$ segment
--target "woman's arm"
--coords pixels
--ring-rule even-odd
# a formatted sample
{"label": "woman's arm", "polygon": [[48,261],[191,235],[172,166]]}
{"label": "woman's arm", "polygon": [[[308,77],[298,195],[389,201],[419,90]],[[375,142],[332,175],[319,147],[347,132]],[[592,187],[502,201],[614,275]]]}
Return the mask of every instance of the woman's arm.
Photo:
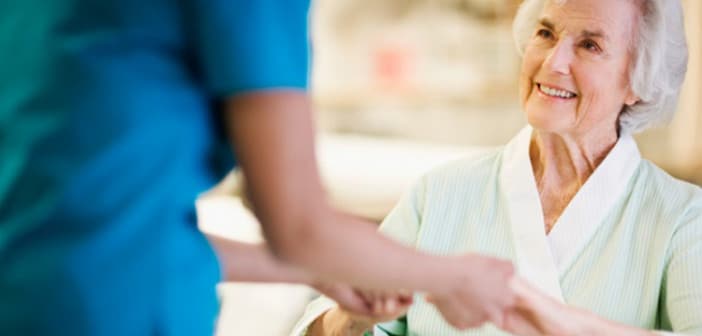
{"label": "woman's arm", "polygon": [[515,277],[511,285],[517,296],[517,307],[509,311],[507,315],[504,330],[516,335],[527,336],[547,335],[558,336],[614,335],[623,336],[656,336],[657,332],[629,326],[602,318],[588,311],[565,305],[544,294],[523,280]]}
{"label": "woman's arm", "polygon": [[669,245],[670,257],[665,269],[665,280],[661,289],[662,296],[661,319],[663,328],[679,333],[694,335],[702,335],[702,189],[698,189],[696,200],[682,215],[671,240]]}
{"label": "woman's arm", "polygon": [[669,255],[665,269],[665,278],[661,288],[660,327],[669,331],[647,330],[632,327],[604,319],[590,312],[564,305],[543,294],[525,282],[515,278],[511,285],[517,296],[517,307],[509,312],[505,329],[519,335],[537,335],[544,333],[551,335],[670,335],[702,335],[702,192],[697,188],[688,207],[680,216],[669,244]]}

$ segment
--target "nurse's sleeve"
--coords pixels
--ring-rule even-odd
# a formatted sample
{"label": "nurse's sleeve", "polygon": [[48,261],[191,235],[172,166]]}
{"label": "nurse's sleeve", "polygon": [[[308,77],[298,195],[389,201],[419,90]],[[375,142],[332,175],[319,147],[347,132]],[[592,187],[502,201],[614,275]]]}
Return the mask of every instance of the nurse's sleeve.
{"label": "nurse's sleeve", "polygon": [[194,51],[193,55],[196,72],[209,92],[219,97],[224,97],[247,91],[269,89],[306,89],[308,84],[309,57],[308,28],[309,0],[189,0],[185,9],[185,28]]}
{"label": "nurse's sleeve", "polygon": [[[419,183],[415,184],[409,192],[404,195],[382,223],[379,229],[381,233],[402,244],[410,246],[414,246],[417,239],[421,221],[422,210],[424,202],[424,177]],[[312,302],[308,305],[304,314],[293,329],[290,336],[301,336],[305,334],[305,330],[318,318],[331,309],[337,306],[333,300],[323,296]],[[406,325],[406,319],[403,317],[399,319],[374,326],[374,335],[402,336],[405,335]]]}
{"label": "nurse's sleeve", "polygon": [[674,234],[671,243],[671,253],[665,276],[661,309],[662,325],[665,329],[674,331],[674,335],[702,335],[702,200],[695,205],[683,216],[683,220]]}

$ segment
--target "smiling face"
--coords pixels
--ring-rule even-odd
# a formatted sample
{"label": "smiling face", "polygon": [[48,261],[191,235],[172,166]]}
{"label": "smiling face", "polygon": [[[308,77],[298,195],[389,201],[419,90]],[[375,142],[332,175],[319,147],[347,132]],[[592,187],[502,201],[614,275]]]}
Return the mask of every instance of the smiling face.
{"label": "smiling face", "polygon": [[552,0],[547,0],[533,33],[525,48],[520,79],[520,98],[529,123],[536,129],[561,134],[581,135],[587,133],[616,131],[617,118],[623,106],[635,103],[637,99],[630,89],[628,78],[628,69],[632,60],[630,49],[634,37],[636,18],[640,13],[634,0],[569,0],[561,5]]}

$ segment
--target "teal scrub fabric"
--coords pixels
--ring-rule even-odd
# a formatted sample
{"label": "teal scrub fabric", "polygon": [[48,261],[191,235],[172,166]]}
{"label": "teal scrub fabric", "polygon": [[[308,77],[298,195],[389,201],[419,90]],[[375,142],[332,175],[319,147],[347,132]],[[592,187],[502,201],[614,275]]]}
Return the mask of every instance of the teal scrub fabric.
{"label": "teal scrub fabric", "polygon": [[196,195],[214,184],[234,163],[228,152],[217,110],[223,98],[252,90],[306,89],[308,76],[307,1],[167,0],[9,0],[0,2],[0,335],[212,335],[218,309],[215,286],[220,276],[215,255],[196,226],[194,203]]}

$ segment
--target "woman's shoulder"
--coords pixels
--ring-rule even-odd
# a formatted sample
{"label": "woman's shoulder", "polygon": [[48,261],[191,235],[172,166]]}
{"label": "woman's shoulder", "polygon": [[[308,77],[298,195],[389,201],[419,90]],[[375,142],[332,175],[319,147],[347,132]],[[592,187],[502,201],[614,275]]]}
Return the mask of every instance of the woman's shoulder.
{"label": "woman's shoulder", "polygon": [[491,175],[496,173],[504,147],[496,147],[479,153],[447,162],[432,169],[425,174],[423,178],[424,182],[429,185],[438,183],[443,184],[449,183],[456,184],[470,183],[473,181],[488,181]]}
{"label": "woman's shoulder", "polygon": [[683,219],[691,216],[699,219],[702,225],[702,188],[694,184],[679,179],[673,176],[655,164],[647,160],[642,160],[641,169],[641,175],[642,179],[638,181],[637,190],[644,194],[638,196],[645,198],[658,200],[661,205],[660,210]]}
{"label": "woman's shoulder", "polygon": [[702,188],[699,186],[675,177],[657,165],[647,160],[642,160],[641,167],[642,172],[648,183],[658,192],[675,192],[690,196],[691,197],[702,197]]}

